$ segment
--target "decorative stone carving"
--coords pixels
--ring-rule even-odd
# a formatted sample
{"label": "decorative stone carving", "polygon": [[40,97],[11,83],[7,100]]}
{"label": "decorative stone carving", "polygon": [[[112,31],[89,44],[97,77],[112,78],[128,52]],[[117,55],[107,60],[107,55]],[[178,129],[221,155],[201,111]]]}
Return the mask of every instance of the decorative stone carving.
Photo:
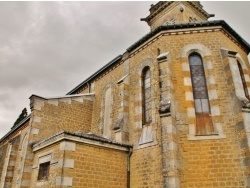
{"label": "decorative stone carving", "polygon": [[118,130],[122,128],[124,124],[124,118],[122,117],[118,119],[115,123],[113,127],[113,130]]}
{"label": "decorative stone carving", "polygon": [[170,111],[171,101],[169,100],[165,101],[162,101],[160,102],[159,111],[160,114],[170,113]]}
{"label": "decorative stone carving", "polygon": [[250,102],[248,101],[244,101],[242,106],[243,108],[247,108],[250,109]]}

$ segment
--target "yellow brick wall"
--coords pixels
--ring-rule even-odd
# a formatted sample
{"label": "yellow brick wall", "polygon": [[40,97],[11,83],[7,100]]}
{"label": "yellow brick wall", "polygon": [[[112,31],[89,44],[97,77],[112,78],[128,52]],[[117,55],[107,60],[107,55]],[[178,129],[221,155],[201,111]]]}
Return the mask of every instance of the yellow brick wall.
{"label": "yellow brick wall", "polygon": [[[133,110],[135,106],[134,99],[135,94],[139,92],[139,88],[135,88],[134,71],[140,62],[145,58],[151,58],[156,60],[158,47],[162,53],[166,52],[170,52],[171,56],[172,70],[172,81],[174,85],[174,103],[180,116],[183,121],[182,124],[175,122],[179,130],[177,135],[179,150],[179,159],[181,166],[180,173],[181,187],[243,187],[243,182],[242,169],[240,161],[240,149],[238,144],[238,140],[235,128],[236,123],[242,118],[241,115],[229,116],[231,114],[230,97],[228,85],[225,81],[225,74],[220,52],[220,48],[225,48],[239,52],[246,63],[248,62],[246,53],[220,31],[215,32],[199,33],[180,35],[171,35],[162,37],[151,44],[133,56],[130,60],[131,75],[130,90],[130,140],[133,144],[138,141],[136,135],[138,134],[134,127],[136,118]],[[184,86],[183,78],[191,73],[182,71],[181,61],[183,61],[180,57],[181,49],[185,46],[191,44],[201,44],[209,48],[212,53],[211,58],[213,68],[213,72],[207,72],[205,73],[214,75],[216,83],[214,87],[218,95],[218,100],[210,101],[220,107],[221,116],[214,118],[214,122],[220,122],[226,135],[226,139],[192,141],[187,140],[188,128],[189,123],[194,123],[187,120],[187,107],[193,107],[193,102],[186,101],[184,93],[187,91],[192,91],[192,87]],[[134,152],[133,157],[132,164],[150,164],[148,168],[154,167],[159,169],[162,167],[161,164],[143,157],[149,153],[153,158],[157,156],[160,161],[161,151],[151,147]],[[160,182],[160,177],[145,179],[146,175],[140,170],[143,165],[134,167],[132,166],[132,178],[133,186],[140,187],[147,187],[145,184],[154,180]],[[156,123],[158,133],[157,138],[160,144],[160,124]],[[161,186],[161,183],[155,183],[154,187]],[[155,68],[157,68],[157,62],[155,62]],[[152,182],[149,187],[153,185]]]}
{"label": "yellow brick wall", "polygon": [[[134,187],[162,187],[162,166],[161,157],[162,153],[161,146],[161,131],[160,118],[157,111],[157,106],[159,106],[159,98],[160,92],[158,84],[159,80],[158,74],[157,49],[160,49],[161,53],[170,52],[171,56],[172,70],[172,81],[174,85],[174,102],[183,124],[178,122],[174,122],[180,130],[177,134],[177,142],[179,147],[178,156],[181,166],[179,173],[181,182],[181,187],[191,187],[196,186],[203,187],[212,186],[210,187],[241,186],[243,181],[242,170],[240,163],[240,150],[238,146],[238,140],[234,126],[242,117],[240,116],[227,118],[232,109],[228,105],[231,99],[229,93],[231,89],[225,81],[225,77],[224,66],[221,58],[220,49],[225,48],[239,52],[244,61],[247,62],[247,56],[244,51],[220,31],[213,32],[193,33],[182,35],[173,35],[163,36],[129,58],[130,66],[129,103],[129,142],[134,145],[138,143],[138,139],[142,130],[135,127],[135,123],[138,118],[133,111],[138,104],[135,101],[135,95],[140,93],[140,87],[136,86],[137,77],[135,72],[140,63],[146,58],[150,58],[154,60],[153,74],[154,74],[153,86],[155,90],[154,99],[153,99],[156,104],[156,108],[154,112],[156,116],[156,122],[152,125],[156,132],[157,145],[136,150],[132,153],[131,165],[131,182]],[[195,106],[192,101],[186,101],[184,93],[193,89],[189,86],[184,86],[183,77],[190,76],[189,72],[182,71],[182,62],[187,60],[180,57],[181,49],[185,46],[191,44],[201,44],[209,48],[212,53],[209,60],[211,60],[213,68],[212,72],[207,71],[206,74],[214,76],[216,84],[212,86],[208,86],[208,89],[216,89],[219,99],[210,101],[215,105],[219,105],[220,109],[221,115],[212,119],[221,123],[223,130],[226,135],[226,139],[192,141],[187,140],[188,128],[189,124],[195,122],[195,119],[191,119],[187,117],[187,108]],[[124,75],[124,70],[123,63],[111,71],[107,73],[95,81],[95,100],[93,110],[92,132],[98,134],[102,134],[100,130],[100,123],[101,121],[100,114],[102,110],[103,94],[103,90],[104,86],[111,82],[115,85],[113,92],[114,101],[113,102],[113,109],[119,108],[119,102],[116,82]],[[112,125],[118,117],[117,110],[112,110]],[[203,61],[208,60],[206,56]],[[114,140],[114,131],[112,137]]]}
{"label": "yellow brick wall", "polygon": [[120,151],[109,149],[105,149],[105,148],[82,144],[77,144],[75,152],[71,153],[71,157],[75,160],[75,166],[74,170],[69,170],[69,174],[72,174],[74,177],[73,187],[79,188],[83,187],[94,188],[127,188],[127,153]]}
{"label": "yellow brick wall", "polygon": [[[20,128],[15,131],[9,136],[1,143],[1,149],[9,147],[10,143],[12,144],[11,151],[9,159],[9,165],[7,169],[8,171],[5,182],[5,184],[7,183],[8,185],[6,186],[11,187],[16,187],[17,183],[17,179],[21,177],[20,175],[21,167],[23,161],[22,160],[21,154],[27,148],[23,148],[23,142],[24,136],[28,133],[29,127],[28,129],[29,121],[26,123]],[[6,155],[6,153],[0,153],[1,157],[2,157],[0,166],[3,168],[4,166],[5,159]],[[3,172],[3,169],[2,170],[1,168],[1,173]],[[0,174],[1,177],[2,174]]]}
{"label": "yellow brick wall", "polygon": [[[56,183],[56,177],[67,177],[72,178],[72,187],[77,188],[87,187],[90,188],[127,188],[127,152],[110,149],[86,144],[76,143],[75,151],[64,150],[60,150],[60,142],[35,152],[32,175],[31,180],[31,187],[60,187],[60,185]],[[44,180],[37,181],[38,173],[38,162],[40,157],[48,153],[52,153],[52,158],[50,166],[49,175],[50,173],[48,180],[44,181]],[[70,159],[74,161],[74,165],[73,168],[66,167],[62,168],[59,164],[60,159],[64,158],[65,160]],[[69,187],[64,185],[63,187]]]}
{"label": "yellow brick wall", "polygon": [[32,123],[32,127],[39,129],[39,134],[33,135],[34,136],[30,139],[36,141],[34,142],[40,141],[54,134],[62,131],[79,132],[89,132],[91,128],[92,105],[92,101],[86,100],[80,102],[72,100],[70,105],[66,103],[59,100],[58,106],[49,103],[45,101],[44,106],[39,110],[34,110],[32,113],[32,117],[36,117],[41,118],[41,122],[33,121]]}
{"label": "yellow brick wall", "polygon": [[[101,135],[102,135],[102,132],[100,126],[104,125],[103,124],[103,121],[101,117],[101,111],[104,111],[103,107],[104,99],[104,90],[106,85],[111,84],[112,86],[113,101],[112,102],[112,110],[110,116],[112,120],[110,130],[113,126],[115,122],[118,118],[118,113],[119,103],[118,86],[117,81],[119,81],[124,75],[124,70],[123,65],[120,65],[116,67],[111,71],[105,72],[106,73],[100,75],[100,77],[96,80],[95,81],[95,100],[93,106],[92,124],[91,131],[96,134]],[[114,132],[112,132],[112,140],[115,137]],[[81,92],[83,93],[88,92],[85,90]]]}
{"label": "yellow brick wall", "polygon": [[[181,187],[239,187],[243,186],[243,182],[242,171],[240,161],[240,151],[237,136],[235,133],[235,128],[237,116],[228,116],[231,114],[229,89],[226,80],[220,53],[220,48],[223,47],[234,50],[242,54],[245,59],[246,57],[245,53],[220,32],[212,32],[214,33],[193,34],[180,36],[166,37],[170,49],[176,49],[175,51],[171,50],[172,57],[178,57],[181,47],[190,44],[200,43],[200,41],[211,50],[212,54],[211,53],[213,68],[213,73],[216,83],[216,89],[218,96],[218,100],[213,101],[213,104],[217,104],[220,108],[221,116],[214,119],[215,122],[219,122],[222,124],[223,130],[226,135],[226,139],[216,140],[187,141],[188,128],[178,132],[177,136],[179,139],[179,149],[182,167],[181,168]],[[191,89],[183,86],[183,73],[181,68],[181,64],[178,58],[175,58],[173,64],[173,80],[177,83],[174,85],[175,93],[175,98],[179,103],[179,107],[178,111],[182,112],[184,120],[185,118],[185,108],[192,106],[194,103],[186,102],[184,92]]]}
{"label": "yellow brick wall", "polygon": [[[61,167],[58,164],[58,160],[63,158],[64,156],[64,151],[62,151],[61,152],[59,143],[52,145],[40,150],[37,152],[35,152],[33,161],[32,168],[31,182],[30,186],[31,188],[38,187],[48,187],[60,187],[60,185],[57,185],[56,182],[56,177],[58,176],[62,176],[63,171]],[[37,180],[38,176],[39,162],[39,157],[40,157],[50,154],[51,154],[52,158],[49,169],[49,175],[48,180]]]}
{"label": "yellow brick wall", "polygon": [[[236,115],[229,118],[227,114],[230,114],[232,109],[229,107],[231,89],[225,81],[224,65],[221,59],[220,48],[226,48],[239,52],[243,60],[247,62],[247,57],[244,51],[240,48],[220,31],[215,32],[187,34],[183,35],[175,35],[163,36],[130,58],[130,83],[128,88],[129,92],[129,128],[130,132],[129,139],[130,143],[134,145],[138,144],[138,139],[142,131],[134,126],[138,118],[135,114],[134,110],[138,102],[134,102],[136,94],[140,93],[140,88],[136,85],[137,77],[135,71],[142,61],[146,58],[150,58],[154,60],[153,70],[154,80],[152,80],[153,86],[155,91],[153,100],[156,105],[154,111],[156,118],[156,122],[152,124],[153,128],[156,132],[157,145],[134,150],[131,159],[131,183],[132,187],[163,187],[162,168],[162,158],[161,129],[160,118],[157,109],[159,105],[159,97],[160,93],[159,86],[159,66],[157,60],[157,49],[160,49],[161,53],[170,52],[171,56],[172,72],[172,79],[174,90],[174,105],[183,122],[173,121],[177,128],[178,159],[181,165],[179,172],[181,187],[242,187],[243,183],[242,168],[240,162],[240,150],[238,146],[238,138],[235,132],[235,124],[242,119],[241,115]],[[216,83],[215,86],[209,86],[208,89],[216,89],[219,98],[210,102],[219,106],[221,115],[212,119],[221,123],[226,139],[204,140],[192,141],[187,139],[189,123],[195,123],[195,119],[191,119],[187,117],[187,108],[194,105],[192,101],[186,101],[184,93],[193,89],[189,86],[184,86],[183,77],[191,76],[189,72],[182,71],[182,62],[188,60],[180,57],[181,50],[185,45],[201,43],[205,46],[213,53],[209,57],[205,57],[202,61],[212,60],[213,72],[206,71],[206,75],[214,75]],[[117,81],[124,75],[124,66],[121,64],[110,72],[108,72],[95,81],[95,101],[93,107],[92,121],[91,132],[98,134],[102,134],[100,127],[101,120],[100,115],[102,110],[103,96],[103,90],[106,85],[110,83],[114,85],[113,89],[112,124],[117,120],[118,114],[119,100]],[[87,162],[85,163],[87,171],[68,171],[69,175],[76,173],[82,174],[88,172],[87,176],[93,177],[87,164],[92,165],[90,159],[94,157],[94,153],[91,157],[86,157]],[[93,152],[91,147],[82,146],[80,153],[84,151]],[[98,185],[90,182],[86,182],[91,188]],[[81,182],[85,182],[77,178],[77,186],[82,186]],[[49,112],[49,104],[46,104],[43,110]],[[107,150],[102,151],[104,155],[108,154]],[[114,131],[112,131],[112,139],[114,139]],[[74,128],[70,128],[67,130],[74,130]],[[72,153],[68,154],[72,157]]]}

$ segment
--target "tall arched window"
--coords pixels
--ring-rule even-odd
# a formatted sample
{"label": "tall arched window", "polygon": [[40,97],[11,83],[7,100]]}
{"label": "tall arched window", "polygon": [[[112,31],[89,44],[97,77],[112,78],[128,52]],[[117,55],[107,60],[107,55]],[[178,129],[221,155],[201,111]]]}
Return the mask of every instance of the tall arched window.
{"label": "tall arched window", "polygon": [[108,88],[105,93],[104,102],[104,120],[103,135],[108,138],[112,137],[111,136],[111,118],[110,116],[112,112],[111,108],[112,98],[112,92],[111,88]]}
{"label": "tall arched window", "polygon": [[238,66],[241,78],[244,91],[245,95],[248,100],[250,99],[247,86],[246,81],[245,79],[243,70],[241,65],[239,61],[237,61]]}
{"label": "tall arched window", "polygon": [[212,121],[210,114],[210,108],[209,104],[208,93],[206,84],[206,80],[204,70],[202,59],[200,55],[196,53],[192,53],[189,57],[189,62],[191,74],[192,85],[194,100],[195,107],[196,121],[196,134],[199,135],[205,135],[212,134],[214,131]]}
{"label": "tall arched window", "polygon": [[142,111],[143,125],[145,125],[151,122],[152,120],[152,113],[151,96],[151,74],[150,69],[148,66],[144,68],[142,72]]}

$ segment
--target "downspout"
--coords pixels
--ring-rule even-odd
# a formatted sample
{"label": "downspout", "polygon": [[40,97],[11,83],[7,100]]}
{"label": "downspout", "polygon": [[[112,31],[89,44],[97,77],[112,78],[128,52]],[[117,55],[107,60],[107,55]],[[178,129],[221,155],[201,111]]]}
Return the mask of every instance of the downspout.
{"label": "downspout", "polygon": [[127,188],[130,188],[130,160],[132,153],[132,148],[129,148],[129,151],[127,159]]}

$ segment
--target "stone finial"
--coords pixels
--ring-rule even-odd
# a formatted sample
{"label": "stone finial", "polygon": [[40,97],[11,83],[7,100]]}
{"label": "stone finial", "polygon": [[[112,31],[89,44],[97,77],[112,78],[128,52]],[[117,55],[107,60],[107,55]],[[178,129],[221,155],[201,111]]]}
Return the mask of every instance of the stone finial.
{"label": "stone finial", "polygon": [[113,127],[113,130],[118,130],[122,128],[124,124],[124,118],[122,117],[118,119],[115,123]]}
{"label": "stone finial", "polygon": [[162,101],[160,102],[159,111],[160,114],[170,113],[170,111],[171,101],[169,100],[165,101]]}
{"label": "stone finial", "polygon": [[250,109],[250,102],[248,101],[244,101],[242,106],[243,108],[247,108]]}

